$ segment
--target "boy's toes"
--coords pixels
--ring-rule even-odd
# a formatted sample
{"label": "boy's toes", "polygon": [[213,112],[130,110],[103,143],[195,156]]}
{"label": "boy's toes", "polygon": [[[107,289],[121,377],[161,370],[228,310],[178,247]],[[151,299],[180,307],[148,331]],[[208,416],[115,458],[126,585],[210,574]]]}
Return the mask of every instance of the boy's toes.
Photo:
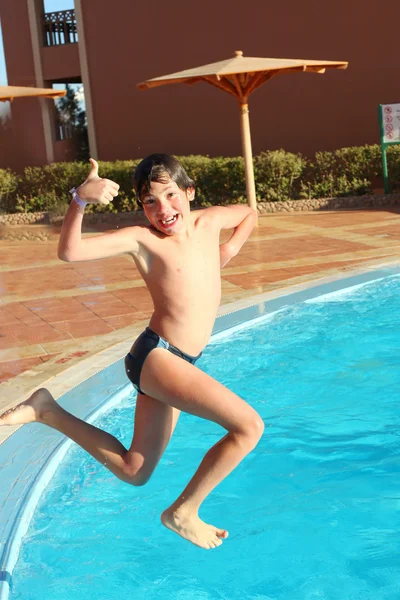
{"label": "boy's toes", "polygon": [[229,534],[227,530],[221,529],[216,529],[216,533],[219,538],[225,539],[227,538]]}
{"label": "boy's toes", "polygon": [[221,543],[223,543],[221,539],[217,537],[213,540],[214,546],[214,547],[218,547],[219,546],[223,544]]}
{"label": "boy's toes", "polygon": [[222,545],[222,540],[217,537],[215,537],[210,540],[209,541],[207,545],[207,549],[212,549]]}

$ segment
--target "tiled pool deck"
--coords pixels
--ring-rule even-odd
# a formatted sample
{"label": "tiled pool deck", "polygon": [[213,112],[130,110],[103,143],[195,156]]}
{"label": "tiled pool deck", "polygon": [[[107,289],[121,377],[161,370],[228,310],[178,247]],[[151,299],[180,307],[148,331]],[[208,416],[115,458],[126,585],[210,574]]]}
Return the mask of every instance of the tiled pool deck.
{"label": "tiled pool deck", "polygon": [[[20,401],[32,390],[47,383],[64,372],[67,390],[70,368],[87,363],[86,359],[99,353],[99,366],[112,347],[128,347],[147,322],[152,310],[150,297],[129,256],[89,262],[67,264],[58,260],[56,255],[57,239],[55,233],[49,241],[0,241],[0,411]],[[400,209],[306,213],[282,213],[260,217],[259,225],[241,252],[222,272],[222,311],[226,312],[228,304],[243,301],[253,296],[270,292],[359,270],[400,262]]]}

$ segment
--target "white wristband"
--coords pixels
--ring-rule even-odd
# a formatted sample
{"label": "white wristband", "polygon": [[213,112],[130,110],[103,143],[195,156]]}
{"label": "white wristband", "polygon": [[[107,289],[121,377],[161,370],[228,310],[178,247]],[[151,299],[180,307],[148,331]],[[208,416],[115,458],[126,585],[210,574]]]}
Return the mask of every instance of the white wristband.
{"label": "white wristband", "polygon": [[87,202],[81,199],[78,194],[75,187],[68,192],[72,194],[73,199],[77,204],[83,208],[86,206]]}

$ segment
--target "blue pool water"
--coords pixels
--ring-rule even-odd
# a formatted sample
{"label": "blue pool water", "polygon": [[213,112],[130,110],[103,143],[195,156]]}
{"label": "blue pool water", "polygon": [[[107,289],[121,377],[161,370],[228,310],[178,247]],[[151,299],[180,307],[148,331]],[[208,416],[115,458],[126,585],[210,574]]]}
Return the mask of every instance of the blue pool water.
{"label": "blue pool water", "polygon": [[[152,480],[144,488],[134,488],[120,482],[78,448],[72,447],[43,495],[22,546],[13,577],[11,600],[145,600],[398,600],[400,596],[400,371],[399,367],[400,277],[390,277],[358,288],[288,307],[229,336],[224,334],[210,345],[198,365],[249,401],[259,411],[267,426],[261,443],[205,502],[200,517],[231,532],[223,547],[208,552],[189,544],[159,525],[159,515],[179,494],[208,448],[225,433],[216,425],[183,414],[172,440]],[[96,424],[114,433],[128,446],[132,434],[134,395],[99,419]]]}

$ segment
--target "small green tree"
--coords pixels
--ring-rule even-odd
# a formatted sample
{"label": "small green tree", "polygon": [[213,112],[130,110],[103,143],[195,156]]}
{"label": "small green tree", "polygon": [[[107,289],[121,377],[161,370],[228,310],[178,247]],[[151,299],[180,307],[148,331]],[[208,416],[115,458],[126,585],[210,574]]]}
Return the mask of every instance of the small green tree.
{"label": "small green tree", "polygon": [[66,87],[66,95],[59,99],[56,106],[59,120],[65,131],[76,140],[77,150],[77,159],[83,161],[87,161],[89,157],[89,149],[87,127],[87,122],[86,111],[82,110],[74,88],[67,84]]}

